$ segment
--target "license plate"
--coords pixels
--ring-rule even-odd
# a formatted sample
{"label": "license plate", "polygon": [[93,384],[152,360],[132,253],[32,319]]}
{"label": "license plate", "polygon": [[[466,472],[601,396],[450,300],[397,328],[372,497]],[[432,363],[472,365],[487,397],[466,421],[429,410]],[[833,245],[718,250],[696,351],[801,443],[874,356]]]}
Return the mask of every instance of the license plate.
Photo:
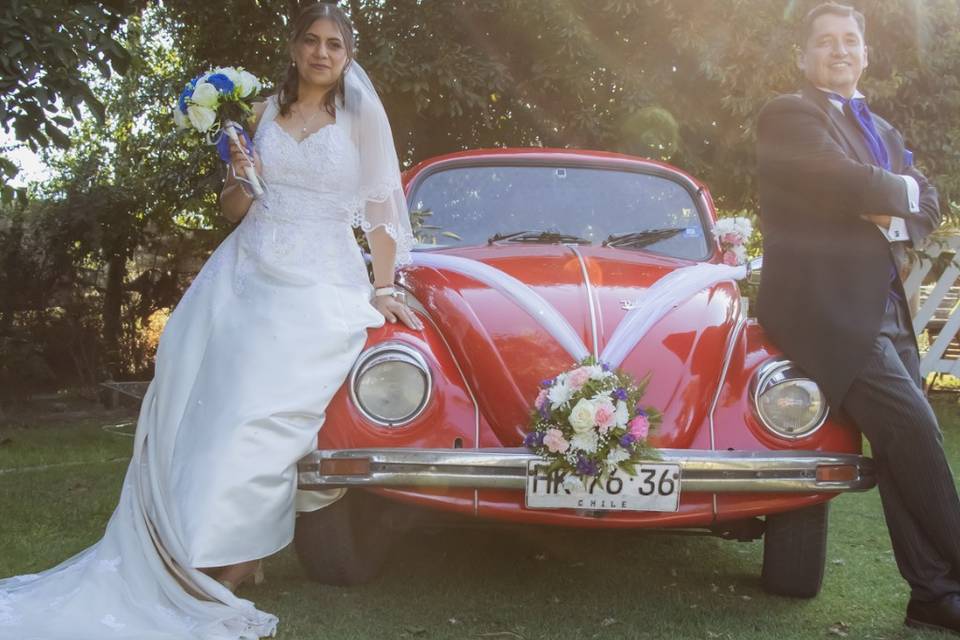
{"label": "license plate", "polygon": [[548,464],[532,461],[528,463],[525,495],[527,508],[544,509],[566,508],[590,510],[676,512],[679,506],[681,474],[679,464],[645,463],[636,466],[637,475],[630,475],[620,471],[614,472],[607,481],[591,478],[585,480],[586,485],[582,488],[572,488],[563,484],[567,474],[560,472],[547,473]]}

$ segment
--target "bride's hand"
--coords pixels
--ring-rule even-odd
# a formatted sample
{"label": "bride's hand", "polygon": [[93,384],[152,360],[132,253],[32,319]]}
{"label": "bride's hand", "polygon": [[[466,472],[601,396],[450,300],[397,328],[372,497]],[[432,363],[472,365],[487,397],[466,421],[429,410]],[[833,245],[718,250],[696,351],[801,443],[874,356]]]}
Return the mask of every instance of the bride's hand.
{"label": "bride's hand", "polygon": [[[262,175],[262,165],[259,154],[247,147],[246,152],[246,156],[237,144],[231,140],[229,141],[231,158],[231,164],[233,171],[236,176],[245,176],[245,168],[253,165],[258,175]],[[252,156],[253,162],[249,161]]]}
{"label": "bride's hand", "polygon": [[421,330],[425,327],[420,320],[406,304],[391,296],[376,296],[373,301],[373,305],[384,317],[388,322],[395,323],[398,319],[410,329]]}

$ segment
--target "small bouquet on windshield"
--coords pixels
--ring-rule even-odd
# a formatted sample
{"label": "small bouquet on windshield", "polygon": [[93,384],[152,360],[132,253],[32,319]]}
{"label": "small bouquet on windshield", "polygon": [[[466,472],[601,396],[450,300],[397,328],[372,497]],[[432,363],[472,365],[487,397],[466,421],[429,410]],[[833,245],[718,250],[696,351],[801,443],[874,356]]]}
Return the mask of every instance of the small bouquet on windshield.
{"label": "small bouquet on windshield", "polygon": [[[252,104],[258,97],[263,85],[256,76],[239,67],[219,67],[200,75],[188,83],[180,93],[177,106],[174,110],[174,121],[179,129],[191,129],[203,135],[205,142],[217,145],[221,159],[228,163],[230,158],[228,140],[233,141],[246,155],[246,149],[252,147],[252,142],[240,123],[248,122],[254,114]],[[246,168],[246,178],[238,177],[250,186],[257,198],[264,193],[259,177],[252,166]]]}
{"label": "small bouquet on windshield", "polygon": [[721,247],[723,263],[730,266],[738,266],[744,264],[747,259],[747,253],[746,246],[754,232],[751,220],[745,217],[730,217],[719,219],[713,229],[714,236],[718,239]]}
{"label": "small bouquet on windshield", "polygon": [[625,372],[614,371],[590,357],[585,359],[575,368],[543,382],[531,417],[531,431],[525,436],[524,445],[549,461],[548,472],[561,471],[571,476],[607,478],[619,469],[630,475],[636,475],[636,466],[640,461],[658,457],[648,442],[649,433],[660,423],[661,417],[657,409],[641,404],[649,378],[637,382]]}

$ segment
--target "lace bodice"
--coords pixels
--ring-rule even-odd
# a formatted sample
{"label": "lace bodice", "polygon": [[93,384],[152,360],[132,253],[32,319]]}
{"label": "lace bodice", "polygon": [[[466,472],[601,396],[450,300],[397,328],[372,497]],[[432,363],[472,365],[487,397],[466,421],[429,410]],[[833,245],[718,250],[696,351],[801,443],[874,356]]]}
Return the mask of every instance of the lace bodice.
{"label": "lace bodice", "polygon": [[245,277],[256,267],[289,283],[308,285],[319,281],[350,286],[370,286],[365,265],[351,227],[358,226],[357,211],[360,205],[358,150],[339,123],[327,125],[298,142],[276,122],[277,105],[271,97],[260,122],[253,142],[261,157],[266,194],[253,203],[237,231],[240,235],[237,289],[242,291]]}

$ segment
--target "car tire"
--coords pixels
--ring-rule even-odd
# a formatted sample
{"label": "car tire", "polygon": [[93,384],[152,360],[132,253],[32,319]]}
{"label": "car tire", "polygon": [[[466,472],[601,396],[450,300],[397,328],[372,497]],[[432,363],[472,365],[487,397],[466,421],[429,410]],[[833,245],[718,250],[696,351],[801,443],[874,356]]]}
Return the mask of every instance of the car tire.
{"label": "car tire", "polygon": [[361,490],[349,490],[343,498],[328,506],[315,511],[300,513],[297,518],[294,542],[295,549],[301,564],[310,578],[324,584],[339,586],[359,585],[370,581],[379,574],[385,562],[392,540],[391,530],[381,521],[378,497]]}
{"label": "car tire", "polygon": [[825,502],[798,510],[766,516],[762,576],[762,585],[767,592],[778,595],[799,598],[813,598],[819,593],[823,579],[826,555],[829,503]]}

